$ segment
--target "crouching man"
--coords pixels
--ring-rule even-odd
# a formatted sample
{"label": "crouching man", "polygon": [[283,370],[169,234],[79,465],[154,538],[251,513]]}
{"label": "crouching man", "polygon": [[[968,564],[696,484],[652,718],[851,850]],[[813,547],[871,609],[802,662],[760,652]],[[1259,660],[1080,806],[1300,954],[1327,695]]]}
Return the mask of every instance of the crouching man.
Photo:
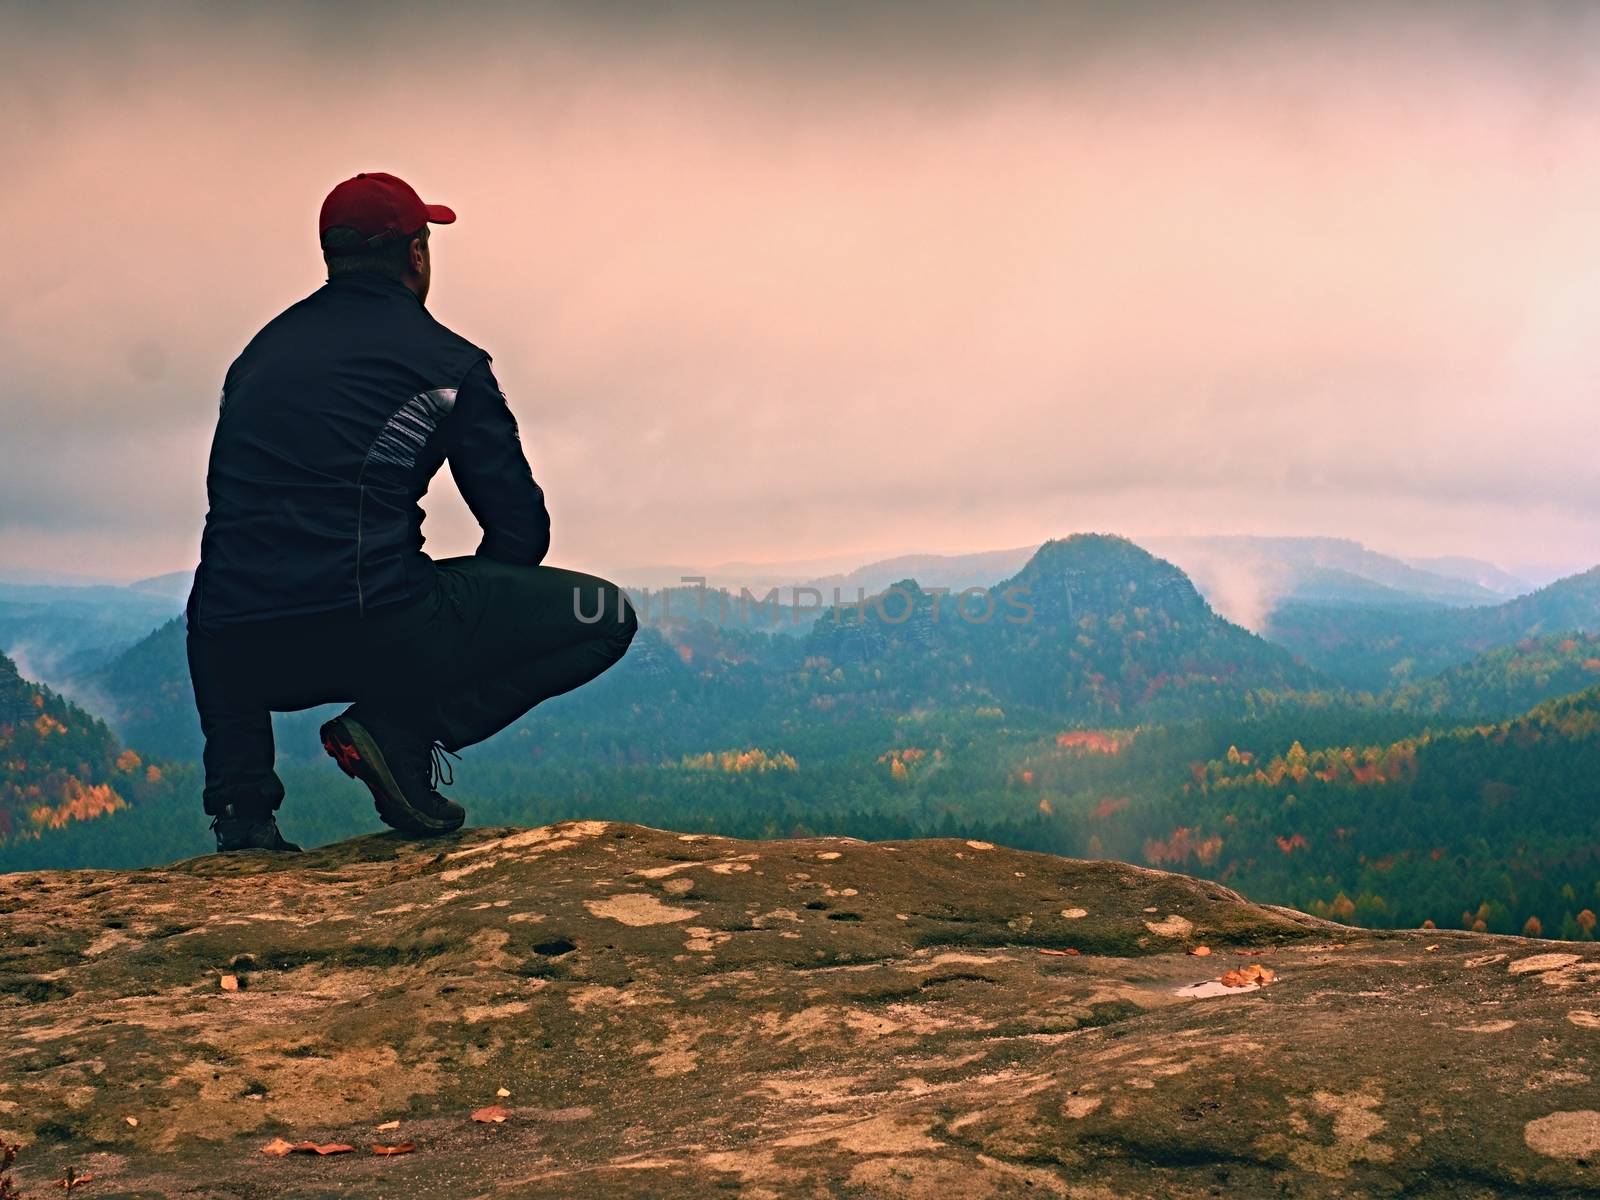
{"label": "crouching man", "polygon": [[[618,587],[596,577],[541,565],[549,545],[549,517],[486,353],[434,320],[425,307],[431,278],[429,227],[456,220],[450,208],[425,204],[407,184],[387,174],[368,172],[337,185],[321,206],[320,231],[328,283],[266,324],[227,371],[208,469],[208,503],[200,563],[187,607],[189,665],[204,738],[205,803],[220,850],[298,850],[280,834],[275,817],[285,792],[275,772],[271,713],[331,702],[354,702],[321,729],[323,747],[343,771],[366,785],[385,824],[420,837],[461,827],[465,810],[437,790],[452,780],[444,755],[489,737],[542,701],[591,681],[623,656],[637,628],[635,613]],[[484,536],[474,556],[434,561],[423,553],[421,496],[446,461]]]}

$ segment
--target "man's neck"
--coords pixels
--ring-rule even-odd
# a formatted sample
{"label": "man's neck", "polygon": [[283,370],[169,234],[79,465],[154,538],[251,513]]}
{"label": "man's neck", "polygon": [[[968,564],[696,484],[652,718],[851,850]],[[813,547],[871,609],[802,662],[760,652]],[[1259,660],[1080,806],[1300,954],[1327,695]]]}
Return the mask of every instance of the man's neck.
{"label": "man's neck", "polygon": [[425,306],[424,296],[420,280],[412,279],[402,280],[376,272],[368,271],[359,271],[330,276],[326,283],[335,286],[356,286],[386,290],[398,288],[410,292],[417,301]]}

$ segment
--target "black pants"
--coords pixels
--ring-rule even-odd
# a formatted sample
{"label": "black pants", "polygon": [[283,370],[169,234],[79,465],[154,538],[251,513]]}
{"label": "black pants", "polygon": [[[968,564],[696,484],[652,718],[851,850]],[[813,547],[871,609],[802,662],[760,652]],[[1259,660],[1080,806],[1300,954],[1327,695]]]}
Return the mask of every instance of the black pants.
{"label": "black pants", "polygon": [[206,812],[275,810],[285,789],[275,773],[271,712],[303,709],[330,702],[353,702],[455,750],[490,737],[544,700],[595,679],[623,656],[637,629],[636,615],[619,587],[596,577],[550,567],[514,567],[475,557],[439,560],[434,589],[419,600],[359,617],[339,613],[261,622],[213,634],[189,631],[188,658],[203,733]]}

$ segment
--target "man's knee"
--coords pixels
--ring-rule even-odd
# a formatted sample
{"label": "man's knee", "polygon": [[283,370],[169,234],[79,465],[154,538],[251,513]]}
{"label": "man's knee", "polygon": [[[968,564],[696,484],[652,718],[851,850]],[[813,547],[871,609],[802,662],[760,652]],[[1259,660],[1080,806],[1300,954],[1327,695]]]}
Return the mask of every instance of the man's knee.
{"label": "man's knee", "polygon": [[573,587],[572,616],[583,626],[587,627],[592,638],[614,648],[618,658],[626,651],[638,629],[638,617],[624,590],[617,585],[594,577],[584,577],[583,581]]}
{"label": "man's knee", "polygon": [[615,609],[618,615],[614,630],[608,640],[614,650],[616,658],[620,659],[627,650],[637,632],[639,623],[634,607],[623,590],[613,585]]}

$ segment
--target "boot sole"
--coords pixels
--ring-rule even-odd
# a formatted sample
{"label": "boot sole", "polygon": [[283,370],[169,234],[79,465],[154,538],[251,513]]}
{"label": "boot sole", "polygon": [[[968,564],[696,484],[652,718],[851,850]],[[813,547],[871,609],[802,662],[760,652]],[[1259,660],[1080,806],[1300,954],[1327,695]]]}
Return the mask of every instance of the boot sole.
{"label": "boot sole", "polygon": [[264,844],[253,842],[248,842],[240,844],[218,844],[216,852],[225,854],[238,853],[260,850],[272,853],[303,853],[303,848],[297,844],[289,842],[281,838],[274,844]]}
{"label": "boot sole", "polygon": [[297,844],[285,841],[278,845],[261,845],[253,844],[218,846],[215,853],[227,854],[244,853],[258,850],[273,853],[303,853],[303,848]]}
{"label": "boot sole", "polygon": [[346,775],[365,784],[373,796],[375,809],[383,823],[403,832],[427,836],[449,833],[459,828],[463,821],[443,821],[418,810],[407,800],[370,733],[356,721],[341,716],[324,724],[320,731],[323,747]]}

